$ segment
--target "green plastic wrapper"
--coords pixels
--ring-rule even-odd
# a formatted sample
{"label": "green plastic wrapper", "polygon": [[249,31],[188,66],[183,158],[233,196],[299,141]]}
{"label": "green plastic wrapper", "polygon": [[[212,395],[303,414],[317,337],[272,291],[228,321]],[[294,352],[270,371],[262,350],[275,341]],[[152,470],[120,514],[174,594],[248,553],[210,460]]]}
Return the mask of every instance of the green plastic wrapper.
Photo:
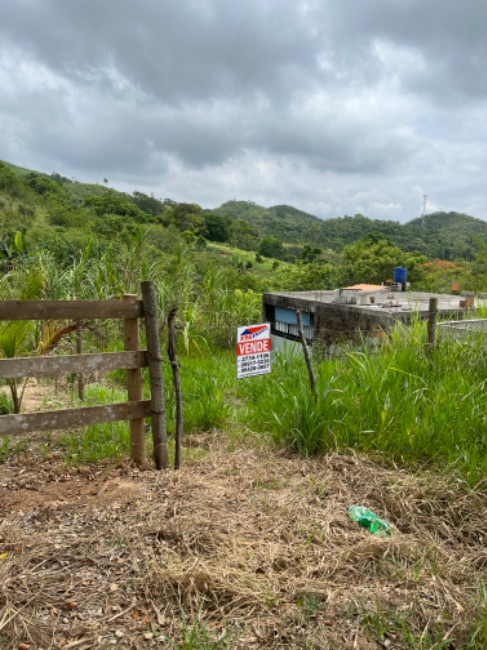
{"label": "green plastic wrapper", "polygon": [[364,528],[373,534],[384,536],[389,536],[391,533],[391,529],[389,523],[379,517],[374,513],[362,506],[350,506],[348,509],[348,513],[350,518]]}

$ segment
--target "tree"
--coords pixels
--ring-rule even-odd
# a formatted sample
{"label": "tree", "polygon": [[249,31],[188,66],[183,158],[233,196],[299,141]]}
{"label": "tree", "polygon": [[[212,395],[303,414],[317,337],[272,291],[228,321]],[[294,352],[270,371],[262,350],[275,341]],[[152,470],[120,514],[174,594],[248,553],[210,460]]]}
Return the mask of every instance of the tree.
{"label": "tree", "polygon": [[133,191],[133,202],[143,211],[155,217],[161,215],[165,212],[166,208],[164,204],[153,196],[149,196],[143,193],[137,191]]}
{"label": "tree", "polygon": [[307,244],[305,244],[302,249],[300,257],[303,262],[307,264],[311,263],[315,261],[318,255],[322,254],[322,249],[318,247],[313,247]]}
{"label": "tree", "polygon": [[56,172],[52,172],[50,175],[50,178],[59,184],[67,183],[71,183],[72,182],[69,178],[65,177],[60,174]]}
{"label": "tree", "polygon": [[187,231],[194,234],[196,236],[205,234],[205,222],[202,209],[199,205],[187,203],[177,203],[165,212],[165,218],[166,222],[174,224],[178,230],[183,232]]}
{"label": "tree", "polygon": [[8,192],[10,196],[18,198],[25,193],[24,186],[21,180],[16,175],[8,165],[0,161],[0,191]]}
{"label": "tree", "polygon": [[28,181],[28,185],[37,193],[41,195],[49,196],[51,199],[55,197],[62,198],[66,198],[66,193],[63,187],[58,183],[56,181],[45,175],[37,174],[33,174]]}
{"label": "tree", "polygon": [[245,250],[257,250],[259,242],[257,232],[248,221],[242,218],[233,220],[231,229],[230,242],[232,246]]}
{"label": "tree", "polygon": [[420,282],[423,278],[423,272],[421,265],[428,260],[422,255],[404,252],[399,248],[391,244],[385,239],[378,238],[375,234],[371,234],[344,248],[341,262],[338,268],[338,281],[341,286],[360,283],[380,284],[393,277],[395,267],[406,267],[408,271],[408,280],[412,282]]}
{"label": "tree", "polygon": [[[450,293],[452,289],[452,284],[458,282],[464,266],[464,263],[458,264],[448,261],[446,261],[437,258],[421,264],[424,275],[421,289],[428,291],[442,293]],[[470,282],[467,287],[470,288]]]}
{"label": "tree", "polygon": [[101,196],[91,196],[85,200],[85,205],[94,209],[95,213],[99,216],[108,215],[118,215],[124,217],[129,217],[140,223],[145,223],[151,221],[150,217],[129,199],[119,193],[111,192]]}
{"label": "tree", "polygon": [[485,292],[487,289],[487,245],[477,242],[478,249],[479,249],[472,261],[466,263],[466,267],[459,279],[462,287],[474,291],[480,291]]}
{"label": "tree", "polygon": [[221,242],[225,242],[229,241],[231,236],[232,221],[229,216],[213,212],[204,212],[204,217],[206,233],[206,238],[212,241]]}
{"label": "tree", "polygon": [[282,259],[283,257],[284,251],[282,242],[272,236],[268,235],[263,238],[260,243],[259,248],[259,252],[262,256],[270,258]]}

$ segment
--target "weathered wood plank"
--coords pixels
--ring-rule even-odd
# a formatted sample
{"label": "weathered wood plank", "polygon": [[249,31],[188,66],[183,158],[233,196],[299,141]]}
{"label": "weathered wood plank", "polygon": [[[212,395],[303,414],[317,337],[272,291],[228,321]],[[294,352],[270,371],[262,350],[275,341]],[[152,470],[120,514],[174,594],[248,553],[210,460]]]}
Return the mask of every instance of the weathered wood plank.
{"label": "weathered wood plank", "polygon": [[0,379],[24,377],[34,377],[50,375],[100,371],[107,372],[118,369],[130,369],[148,367],[148,355],[146,351],[131,351],[125,352],[58,356],[54,357],[21,357],[13,359],[0,359]]}
{"label": "weathered wood plank", "polygon": [[0,320],[43,320],[68,319],[77,320],[119,318],[138,318],[142,316],[142,301],[134,298],[129,300],[111,300],[89,301],[84,300],[68,301],[53,301],[49,300],[29,301],[20,300],[16,301],[0,301]]}
{"label": "weathered wood plank", "polygon": [[[130,421],[131,459],[139,466],[143,465],[146,461],[146,447],[145,424],[144,418]],[[143,399],[143,386],[141,369],[126,369],[127,392],[129,401],[139,401]],[[139,319],[124,319],[124,349],[127,351],[135,351],[140,349],[140,342]],[[123,300],[130,300],[134,297],[130,295],[125,295]]]}
{"label": "weathered wood plank", "polygon": [[[76,354],[80,356],[83,352],[83,345],[82,332],[79,328],[76,332]],[[82,371],[78,375],[78,396],[80,401],[84,401],[84,376]]]}
{"label": "weathered wood plank", "polygon": [[98,423],[137,419],[151,416],[151,400],[137,402],[129,402],[48,412],[0,416],[0,436],[10,436],[35,432],[85,426]]}

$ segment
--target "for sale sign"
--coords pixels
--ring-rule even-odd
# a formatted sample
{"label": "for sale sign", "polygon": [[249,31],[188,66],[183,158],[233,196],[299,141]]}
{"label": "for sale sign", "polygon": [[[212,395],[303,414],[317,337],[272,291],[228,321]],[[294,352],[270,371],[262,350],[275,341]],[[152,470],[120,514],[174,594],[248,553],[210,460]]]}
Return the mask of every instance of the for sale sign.
{"label": "for sale sign", "polygon": [[264,322],[264,324],[244,326],[237,329],[237,344],[236,348],[237,362],[237,379],[264,374],[271,373],[271,351],[270,324]]}

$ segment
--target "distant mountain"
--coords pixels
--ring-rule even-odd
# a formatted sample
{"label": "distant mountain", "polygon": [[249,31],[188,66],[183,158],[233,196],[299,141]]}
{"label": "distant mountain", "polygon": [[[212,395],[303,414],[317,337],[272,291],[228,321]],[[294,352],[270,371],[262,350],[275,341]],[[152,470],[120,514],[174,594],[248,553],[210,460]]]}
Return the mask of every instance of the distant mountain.
{"label": "distant mountain", "polygon": [[249,222],[260,235],[273,235],[284,242],[316,245],[328,249],[340,251],[345,246],[370,233],[378,233],[406,251],[423,253],[429,257],[450,260],[460,258],[471,259],[477,249],[477,241],[487,243],[487,222],[467,215],[453,212],[440,212],[426,215],[424,227],[419,218],[405,224],[392,221],[370,219],[360,214],[324,220],[287,205],[280,205],[266,208],[247,201],[230,201],[212,211],[227,215],[233,219],[243,219]]}

